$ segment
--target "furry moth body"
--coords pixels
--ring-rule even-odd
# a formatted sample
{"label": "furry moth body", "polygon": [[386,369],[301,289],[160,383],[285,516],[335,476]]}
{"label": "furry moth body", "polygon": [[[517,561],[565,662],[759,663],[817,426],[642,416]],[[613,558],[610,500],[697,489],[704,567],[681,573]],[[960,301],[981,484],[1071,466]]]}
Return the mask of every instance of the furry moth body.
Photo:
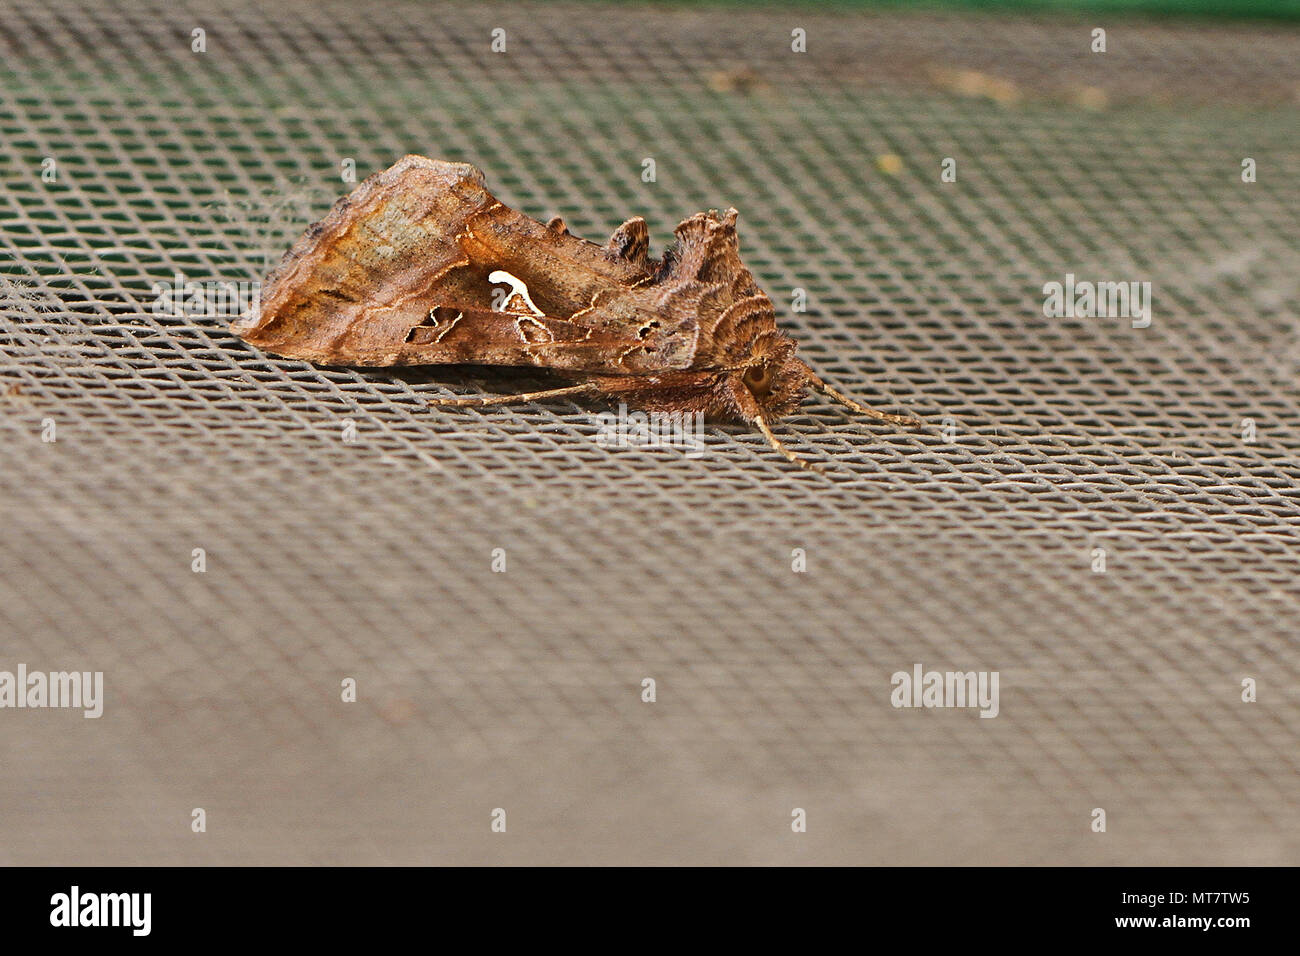
{"label": "furry moth body", "polygon": [[836,392],[796,356],[796,343],[778,329],[772,304],[739,258],[735,210],[695,214],[675,228],[676,242],[659,261],[650,258],[647,224],[639,216],[623,223],[604,246],[576,238],[558,217],[545,225],[504,206],[486,190],[482,173],[472,166],[410,155],[364,181],[297,241],[265,283],[258,314],[232,328],[251,344],[278,355],[330,365],[367,366],[470,364],[542,367],[574,381],[572,386],[527,394],[435,400],[440,405],[488,405],[580,394],[601,395],[647,411],[702,412],[710,419],[746,421],[758,427],[775,450],[802,467],[813,467],[787,449],[772,432],[771,423],[795,410],[811,387],[864,414],[902,425],[915,421],[869,409]]}

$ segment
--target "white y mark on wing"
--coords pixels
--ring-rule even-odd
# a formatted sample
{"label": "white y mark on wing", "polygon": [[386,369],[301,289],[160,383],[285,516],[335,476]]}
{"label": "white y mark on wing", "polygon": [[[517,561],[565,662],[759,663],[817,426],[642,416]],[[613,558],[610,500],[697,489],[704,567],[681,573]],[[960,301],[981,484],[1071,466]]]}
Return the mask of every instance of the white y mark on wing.
{"label": "white y mark on wing", "polygon": [[518,295],[524,303],[535,315],[543,316],[544,314],[532,301],[529,295],[526,283],[504,270],[495,270],[488,276],[489,282],[496,284],[509,284],[513,292],[503,300],[502,307],[496,311],[505,311],[504,306],[513,296]]}

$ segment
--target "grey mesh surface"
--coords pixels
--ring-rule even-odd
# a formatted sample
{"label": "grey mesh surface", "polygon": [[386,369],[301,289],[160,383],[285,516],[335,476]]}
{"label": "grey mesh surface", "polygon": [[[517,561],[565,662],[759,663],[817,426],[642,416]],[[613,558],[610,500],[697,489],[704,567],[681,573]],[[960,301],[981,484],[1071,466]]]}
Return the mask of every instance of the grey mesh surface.
{"label": "grey mesh surface", "polygon": [[[284,2],[74,4],[68,0],[6,0],[0,15],[3,332],[0,360],[0,668],[104,671],[105,715],[96,721],[65,710],[0,710],[0,863],[1291,863],[1300,860],[1297,778],[1300,291],[1299,37],[1292,27],[771,10]],[[170,279],[255,280],[339,194],[344,158],[364,177],[409,151],[477,164],[502,201],[600,242],[628,215],[645,215],[658,251],[679,219],[701,209],[739,207],[742,252],[810,364],[871,405],[922,417],[924,431],[897,430],[812,399],[779,432],[829,475],[794,470],[746,426],[709,427],[706,451],[601,448],[590,402],[433,411],[430,395],[546,387],[546,376],[461,367],[393,372],[319,368],[258,353],[228,332],[225,318],[156,316],[153,285]],[[891,707],[890,675],[915,666],[1000,673],[1000,715]],[[1065,277],[1153,283],[1153,321],[1044,318],[1042,285]],[[1109,53],[1088,52],[1095,25],[1107,27]],[[939,182],[942,158],[957,159],[958,182]],[[790,52],[793,28],[807,29],[808,53]],[[1242,158],[1257,160],[1258,182],[1242,183]],[[791,832],[793,808],[807,810],[807,833]],[[1107,810],[1107,833],[1091,832],[1093,808]],[[343,679],[357,680],[358,702],[341,701]]]}

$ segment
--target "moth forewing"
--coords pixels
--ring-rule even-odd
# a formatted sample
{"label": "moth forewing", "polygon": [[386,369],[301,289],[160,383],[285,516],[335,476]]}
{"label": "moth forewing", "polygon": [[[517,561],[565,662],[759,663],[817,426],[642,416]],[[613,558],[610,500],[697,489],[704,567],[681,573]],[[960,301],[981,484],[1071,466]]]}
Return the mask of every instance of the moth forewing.
{"label": "moth forewing", "polygon": [[640,216],[628,219],[603,246],[574,237],[559,217],[544,225],[502,204],[485,188],[482,174],[472,166],[410,155],[364,181],[296,242],[264,285],[260,314],[231,328],[253,345],[279,355],[327,364],[363,366],[477,364],[549,368],[578,382],[561,388],[490,399],[438,400],[438,404],[485,404],[598,394],[649,410],[703,412],[712,418],[749,421],[788,459],[808,467],[779,442],[770,426],[799,405],[809,385],[864,414],[901,424],[914,421],[867,409],[828,386],[795,356],[796,344],[778,329],[773,307],[739,257],[735,210],[694,214],[676,227],[676,242],[659,261],[649,258],[649,232]]}

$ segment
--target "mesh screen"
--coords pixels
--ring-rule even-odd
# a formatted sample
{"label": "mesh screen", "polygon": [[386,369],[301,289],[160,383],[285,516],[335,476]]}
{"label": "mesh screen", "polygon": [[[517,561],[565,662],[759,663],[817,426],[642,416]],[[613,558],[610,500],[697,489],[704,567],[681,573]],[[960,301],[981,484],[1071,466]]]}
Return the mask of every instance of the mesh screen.
{"label": "mesh screen", "polygon": [[[97,3],[93,13],[70,0],[9,0],[0,14],[3,325],[0,358],[0,669],[104,671],[104,716],[59,710],[0,710],[0,861],[8,863],[1297,863],[1298,600],[1300,288],[1297,126],[1300,42],[1293,28],[1109,21],[1106,54],[1090,52],[1092,21],[831,11],[377,3]],[[704,450],[601,447],[591,403],[432,411],[430,395],[545,387],[545,376],[483,369],[331,370],[256,353],[217,316],[156,314],[156,282],[260,279],[297,234],[345,191],[344,160],[363,178],[408,152],[475,163],[503,202],[601,242],[627,215],[645,215],[656,250],[690,212],[738,206],[743,255],[813,368],[865,402],[925,419],[925,431],[898,430],[812,399],[779,431],[828,475],[793,470],[749,427],[709,427]],[[893,707],[890,675],[915,667],[1000,674],[1000,712]],[[1066,277],[1152,283],[1151,326],[1119,318],[1045,318],[1043,285]]]}

